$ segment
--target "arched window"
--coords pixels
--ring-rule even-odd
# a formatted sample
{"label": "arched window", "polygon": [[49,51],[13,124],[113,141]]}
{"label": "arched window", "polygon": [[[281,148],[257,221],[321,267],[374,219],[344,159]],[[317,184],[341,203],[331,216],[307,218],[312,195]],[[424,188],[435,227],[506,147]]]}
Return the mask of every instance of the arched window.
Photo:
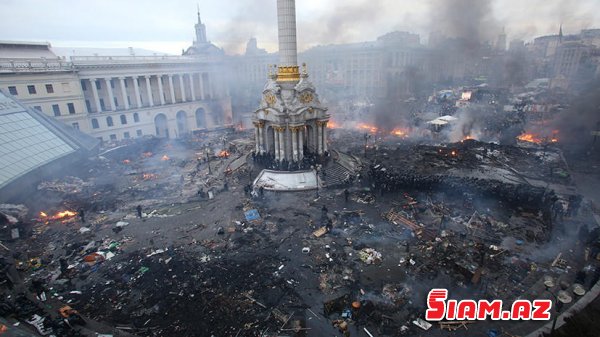
{"label": "arched window", "polygon": [[112,116],[111,118],[110,116],[106,118],[107,127],[108,126],[110,127],[113,126],[113,121]]}
{"label": "arched window", "polygon": [[125,115],[120,115],[120,120],[122,125],[127,124],[127,119]]}
{"label": "arched window", "polygon": [[99,128],[99,124],[97,119],[95,118],[94,117],[91,121],[93,130],[94,129],[98,129]]}
{"label": "arched window", "polygon": [[140,121],[139,116],[139,115],[137,112],[133,114],[134,122],[136,122],[136,123]]}

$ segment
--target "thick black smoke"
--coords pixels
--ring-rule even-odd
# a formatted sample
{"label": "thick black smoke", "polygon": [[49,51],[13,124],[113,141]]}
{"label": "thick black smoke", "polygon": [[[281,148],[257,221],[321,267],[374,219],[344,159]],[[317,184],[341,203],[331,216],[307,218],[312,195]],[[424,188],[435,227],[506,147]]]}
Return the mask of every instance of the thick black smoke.
{"label": "thick black smoke", "polygon": [[573,99],[571,106],[555,119],[554,128],[559,131],[560,142],[566,146],[571,150],[577,152],[583,152],[594,151],[597,155],[600,151],[600,137],[591,135],[592,131],[596,131],[600,130],[600,78],[591,82],[589,86]]}
{"label": "thick black smoke", "polygon": [[436,31],[448,37],[458,39],[464,48],[468,50],[478,47],[482,42],[491,40],[496,36],[499,30],[497,22],[493,18],[492,0],[435,0],[431,6],[431,25],[432,31]]}

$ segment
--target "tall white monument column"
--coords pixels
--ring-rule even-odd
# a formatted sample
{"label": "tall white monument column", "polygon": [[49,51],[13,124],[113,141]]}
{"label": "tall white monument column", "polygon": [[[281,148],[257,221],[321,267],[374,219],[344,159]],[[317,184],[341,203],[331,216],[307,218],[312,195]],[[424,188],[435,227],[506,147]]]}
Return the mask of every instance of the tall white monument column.
{"label": "tall white monument column", "polygon": [[127,89],[125,85],[125,77],[119,77],[120,85],[121,89],[121,93],[124,106],[124,107],[126,110],[130,109],[129,103],[127,97]]}
{"label": "tall white monument column", "polygon": [[277,0],[278,26],[279,56],[279,67],[290,67],[297,66],[297,55],[296,32],[295,0]]}
{"label": "tall white monument column", "polygon": [[[308,79],[309,75],[304,64],[301,74],[298,64],[295,0],[277,0],[279,59],[275,75],[269,66],[269,78],[262,95],[259,107],[255,110],[252,120],[256,122],[262,122],[274,126],[274,136],[270,135],[271,129],[262,140],[268,153],[273,155],[277,161],[287,160],[296,163],[303,160],[305,145],[308,153],[312,155],[321,155],[328,150],[326,125],[329,117],[327,109],[321,102],[312,82]],[[227,89],[223,87],[221,82],[211,77],[203,79],[208,95],[214,98],[213,90],[220,90],[216,96],[227,95]],[[291,121],[288,116],[295,116]],[[292,101],[290,97],[298,97]],[[303,110],[311,113],[303,114]]]}

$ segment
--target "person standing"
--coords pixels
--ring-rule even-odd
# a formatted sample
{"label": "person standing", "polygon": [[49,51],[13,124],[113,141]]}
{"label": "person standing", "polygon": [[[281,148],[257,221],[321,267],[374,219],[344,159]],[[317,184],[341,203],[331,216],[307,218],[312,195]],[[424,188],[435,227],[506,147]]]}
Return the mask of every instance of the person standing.
{"label": "person standing", "polygon": [[137,205],[136,209],[138,218],[142,218],[142,207],[141,205]]}

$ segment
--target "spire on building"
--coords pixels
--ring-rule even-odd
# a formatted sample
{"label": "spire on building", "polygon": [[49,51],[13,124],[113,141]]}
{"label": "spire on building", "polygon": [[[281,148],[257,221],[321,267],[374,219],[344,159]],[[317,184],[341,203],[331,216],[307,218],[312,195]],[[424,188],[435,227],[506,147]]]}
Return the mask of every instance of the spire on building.
{"label": "spire on building", "polygon": [[206,29],[205,25],[201,22],[199,7],[199,5],[197,5],[197,15],[198,21],[195,25],[196,39],[196,44],[199,45],[208,43],[208,41],[206,35]]}
{"label": "spire on building", "polygon": [[563,34],[562,28],[562,24],[560,24],[558,37],[559,41],[560,44],[562,42]]}

